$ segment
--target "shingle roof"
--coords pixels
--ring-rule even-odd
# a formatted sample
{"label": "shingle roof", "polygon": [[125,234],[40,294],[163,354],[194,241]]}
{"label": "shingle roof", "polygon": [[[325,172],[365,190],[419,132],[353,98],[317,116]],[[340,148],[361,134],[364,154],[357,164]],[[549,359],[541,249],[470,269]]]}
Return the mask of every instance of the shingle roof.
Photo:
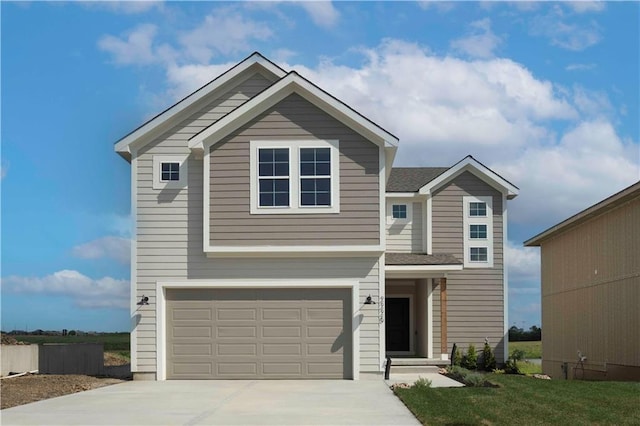
{"label": "shingle roof", "polygon": [[392,168],[390,176],[387,183],[386,192],[416,192],[426,184],[450,168],[446,167],[400,167],[398,168]]}
{"label": "shingle roof", "polygon": [[422,253],[386,253],[385,258],[385,264],[388,265],[459,265],[464,263],[454,256],[450,254],[434,254],[430,255]]}

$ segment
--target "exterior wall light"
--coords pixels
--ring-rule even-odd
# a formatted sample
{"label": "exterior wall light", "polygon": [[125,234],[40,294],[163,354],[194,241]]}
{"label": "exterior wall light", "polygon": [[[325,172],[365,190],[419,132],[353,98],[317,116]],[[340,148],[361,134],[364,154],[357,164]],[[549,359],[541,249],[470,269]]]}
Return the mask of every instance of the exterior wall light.
{"label": "exterior wall light", "polygon": [[371,295],[368,295],[364,303],[365,305],[369,305],[376,304],[375,300],[374,302]]}
{"label": "exterior wall light", "polygon": [[149,305],[148,300],[149,302],[149,298],[143,295],[140,301],[136,303],[138,304],[136,305]]}

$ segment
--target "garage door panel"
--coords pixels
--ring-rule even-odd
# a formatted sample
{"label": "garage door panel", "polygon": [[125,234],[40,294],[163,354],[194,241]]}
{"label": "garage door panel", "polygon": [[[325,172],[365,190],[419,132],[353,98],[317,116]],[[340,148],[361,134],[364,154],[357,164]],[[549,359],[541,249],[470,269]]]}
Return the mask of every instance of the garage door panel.
{"label": "garage door panel", "polygon": [[252,321],[256,320],[257,316],[257,309],[245,309],[229,307],[225,307],[223,308],[218,308],[216,311],[216,317],[217,321],[232,321],[243,320]]}
{"label": "garage door panel", "polygon": [[262,312],[262,320],[268,321],[271,320],[290,320],[297,321],[301,320],[302,316],[302,310],[299,308],[274,308],[266,307],[261,310]]}
{"label": "garage door panel", "polygon": [[172,344],[170,353],[174,355],[205,355],[209,356],[213,355],[212,346],[211,344]]}
{"label": "garage door panel", "polygon": [[[347,378],[351,376],[351,333],[346,338],[342,330],[351,330],[351,317],[343,318],[343,313],[350,312],[350,291],[346,289],[223,289],[178,290],[169,289],[167,293],[167,317],[167,377],[171,379],[189,379],[318,378]],[[200,312],[193,313],[189,312],[192,307]]]}
{"label": "garage door panel", "polygon": [[237,343],[228,343],[226,344],[216,344],[217,350],[216,355],[228,355],[241,356],[245,355],[256,356],[258,352],[257,344]]}

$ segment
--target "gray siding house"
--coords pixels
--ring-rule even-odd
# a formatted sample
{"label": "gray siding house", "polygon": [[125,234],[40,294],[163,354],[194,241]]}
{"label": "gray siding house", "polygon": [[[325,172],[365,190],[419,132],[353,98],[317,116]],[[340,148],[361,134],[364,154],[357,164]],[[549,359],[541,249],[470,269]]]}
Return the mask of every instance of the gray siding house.
{"label": "gray siding house", "polygon": [[132,370],[136,379],[346,378],[357,379],[364,374],[381,374],[387,356],[416,356],[435,362],[445,362],[453,345],[481,344],[487,336],[502,362],[506,349],[507,280],[503,247],[506,240],[506,200],[516,196],[519,189],[469,156],[449,168],[392,168],[399,139],[295,72],[287,72],[256,52],[231,69],[119,140],[114,149],[131,164],[132,216],[136,219],[131,271]]}

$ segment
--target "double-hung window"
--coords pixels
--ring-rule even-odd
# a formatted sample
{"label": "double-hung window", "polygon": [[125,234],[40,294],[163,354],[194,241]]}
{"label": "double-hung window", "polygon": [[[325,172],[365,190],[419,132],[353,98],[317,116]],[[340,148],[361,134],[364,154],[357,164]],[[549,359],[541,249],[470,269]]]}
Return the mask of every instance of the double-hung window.
{"label": "double-hung window", "polygon": [[290,203],[290,160],[289,149],[285,148],[260,148],[258,151],[258,166],[259,206],[264,207],[288,207]]}
{"label": "double-hung window", "polygon": [[463,221],[464,231],[463,235],[464,241],[464,266],[470,268],[485,268],[493,266],[493,224],[492,197],[488,196],[465,196],[463,199],[463,206],[464,212]]}
{"label": "double-hung window", "polygon": [[339,153],[337,140],[304,140],[302,141],[250,141],[250,199],[251,214],[339,213]]}
{"label": "double-hung window", "polygon": [[300,206],[331,206],[331,155],[330,148],[300,148]]}

